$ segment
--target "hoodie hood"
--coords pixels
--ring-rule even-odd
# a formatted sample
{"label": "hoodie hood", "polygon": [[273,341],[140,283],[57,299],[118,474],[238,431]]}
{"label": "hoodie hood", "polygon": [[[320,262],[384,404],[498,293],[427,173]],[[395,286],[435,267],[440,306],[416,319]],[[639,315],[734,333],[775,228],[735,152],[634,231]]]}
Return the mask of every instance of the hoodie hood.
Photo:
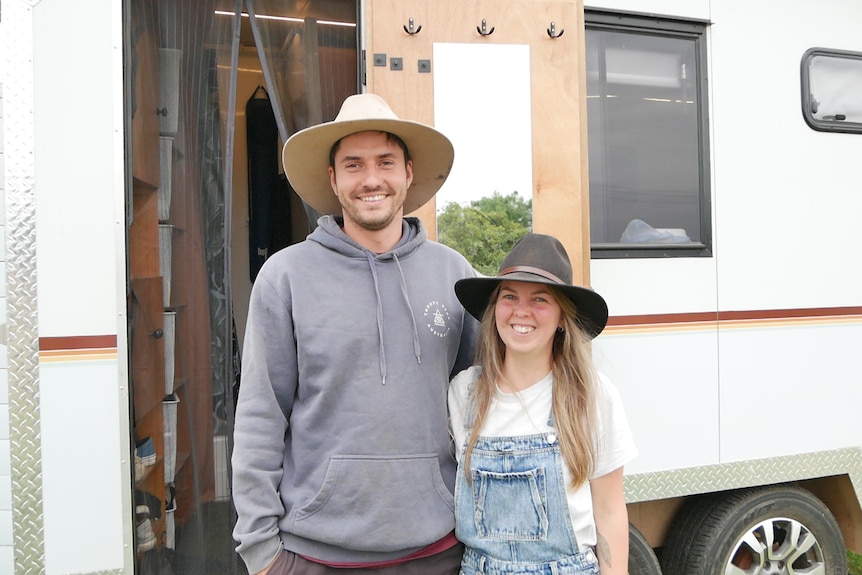
{"label": "hoodie hood", "polygon": [[402,218],[402,232],[400,241],[389,251],[381,254],[377,254],[360,245],[343,231],[343,217],[327,215],[319,218],[317,228],[309,235],[307,239],[349,257],[360,257],[365,258],[368,252],[381,261],[392,259],[396,257],[402,258],[416,250],[427,238],[427,234],[422,223],[418,218],[412,217]]}

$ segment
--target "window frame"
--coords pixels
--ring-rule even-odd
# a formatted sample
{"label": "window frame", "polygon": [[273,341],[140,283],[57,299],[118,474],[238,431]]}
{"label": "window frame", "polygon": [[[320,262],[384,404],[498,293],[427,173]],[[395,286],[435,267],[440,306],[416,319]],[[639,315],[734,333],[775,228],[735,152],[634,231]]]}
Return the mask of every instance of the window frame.
{"label": "window frame", "polygon": [[647,244],[642,247],[629,244],[609,243],[593,244],[590,239],[591,259],[661,258],[672,257],[713,257],[712,242],[711,163],[710,158],[707,41],[708,21],[676,19],[645,14],[592,9],[584,9],[585,30],[601,30],[663,36],[694,40],[698,78],[697,87],[698,140],[700,207],[699,225],[701,241],[684,244]]}
{"label": "window frame", "polygon": [[862,67],[862,52],[834,49],[819,47],[815,47],[807,50],[802,56],[800,65],[801,95],[801,109],[804,120],[811,129],[822,132],[843,133],[862,133],[862,122],[842,121],[827,121],[815,118],[812,114],[810,107],[811,103],[810,66],[811,60],[817,56],[858,60]]}

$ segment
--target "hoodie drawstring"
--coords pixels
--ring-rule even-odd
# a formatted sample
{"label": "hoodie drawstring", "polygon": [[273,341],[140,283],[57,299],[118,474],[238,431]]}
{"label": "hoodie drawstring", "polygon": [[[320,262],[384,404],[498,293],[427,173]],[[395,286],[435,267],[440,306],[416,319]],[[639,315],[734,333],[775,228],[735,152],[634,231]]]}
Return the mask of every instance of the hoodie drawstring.
{"label": "hoodie drawstring", "polygon": [[[380,294],[378,277],[372,252],[366,251],[366,255],[372,275],[377,303],[377,319],[379,342],[379,353],[380,369],[382,384],[386,384],[387,369],[384,343],[383,314],[383,306]],[[421,364],[421,348],[419,340],[418,329],[408,295],[406,280],[398,258],[393,253],[393,258],[399,271],[401,291],[408,309],[410,318],[412,324],[414,353],[418,363]]]}
{"label": "hoodie drawstring", "polygon": [[416,322],[415,316],[412,311],[412,307],[409,298],[406,280],[397,255],[393,254],[393,258],[398,268],[401,281],[401,291],[408,308],[413,330],[413,337],[414,353],[418,364],[421,364],[421,348],[418,333],[418,328]]}
{"label": "hoodie drawstring", "polygon": [[377,320],[379,340],[379,353],[380,369],[382,384],[385,385],[387,372],[384,344],[383,317],[383,309],[380,295],[378,277],[372,253],[366,250],[366,255],[372,274],[377,304]]}

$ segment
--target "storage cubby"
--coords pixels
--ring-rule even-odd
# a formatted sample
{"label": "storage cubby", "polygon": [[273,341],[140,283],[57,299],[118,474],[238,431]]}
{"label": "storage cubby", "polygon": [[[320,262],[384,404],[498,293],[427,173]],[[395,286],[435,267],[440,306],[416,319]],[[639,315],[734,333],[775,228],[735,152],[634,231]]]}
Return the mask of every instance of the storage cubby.
{"label": "storage cubby", "polygon": [[[209,353],[209,312],[206,261],[200,232],[187,233],[188,226],[199,231],[201,217],[195,195],[197,183],[189,178],[199,167],[194,156],[184,156],[183,147],[196,147],[194,118],[184,114],[181,95],[191,81],[183,75],[183,50],[164,46],[172,41],[160,29],[159,5],[155,0],[132,2],[131,22],[135,35],[131,57],[134,82],[131,129],[132,187],[128,234],[131,387],[133,391],[133,431],[136,448],[135,506],[138,564],[149,572],[161,573],[167,557],[179,546],[183,524],[189,522],[212,490],[212,368]],[[139,445],[155,452],[144,466],[140,461]],[[148,514],[140,514],[141,505],[148,505]],[[150,528],[156,542],[151,545]]]}

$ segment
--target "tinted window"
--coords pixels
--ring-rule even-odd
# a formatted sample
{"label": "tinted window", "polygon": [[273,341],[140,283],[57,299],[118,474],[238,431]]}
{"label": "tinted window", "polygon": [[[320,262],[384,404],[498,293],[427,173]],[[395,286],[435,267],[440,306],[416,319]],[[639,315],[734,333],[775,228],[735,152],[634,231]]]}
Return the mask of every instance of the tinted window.
{"label": "tinted window", "polygon": [[596,257],[687,255],[709,255],[710,239],[709,173],[706,127],[705,67],[703,25],[594,13],[587,16],[587,92],[592,255]]}

